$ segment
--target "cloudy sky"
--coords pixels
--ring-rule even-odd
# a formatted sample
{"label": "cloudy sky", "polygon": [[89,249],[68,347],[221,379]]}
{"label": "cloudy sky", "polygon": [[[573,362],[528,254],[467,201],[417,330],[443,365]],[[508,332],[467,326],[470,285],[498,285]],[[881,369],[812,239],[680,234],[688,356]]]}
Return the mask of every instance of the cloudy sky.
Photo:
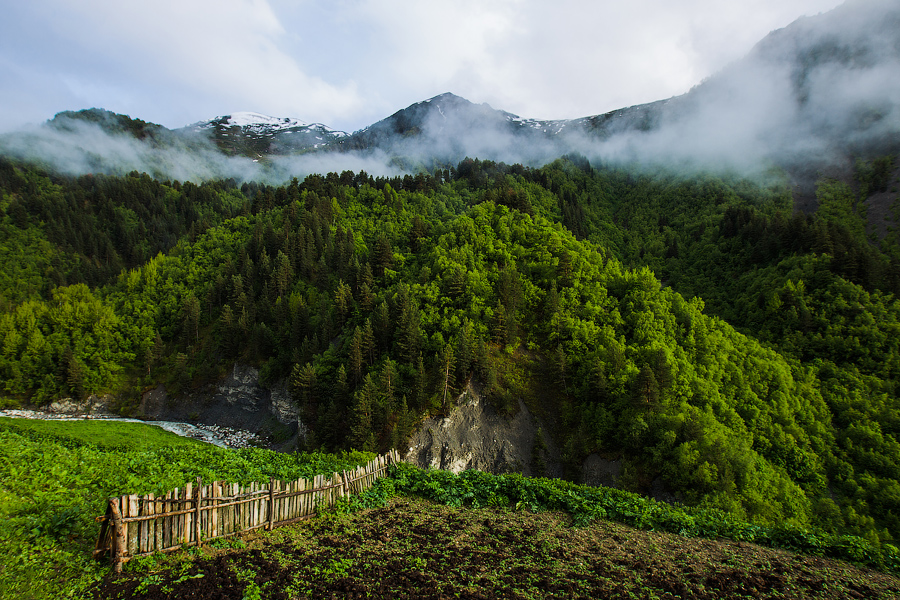
{"label": "cloudy sky", "polygon": [[762,37],[802,16],[825,12],[842,3],[838,0],[757,0],[753,2],[634,0],[627,2],[562,0],[181,0],[31,0],[6,4],[0,24],[0,132],[43,121],[60,111],[100,107],[174,128],[235,111],[252,111],[322,123],[347,131],[355,131],[415,102],[447,91],[527,117],[545,119],[582,117],[680,94],[746,53]]}

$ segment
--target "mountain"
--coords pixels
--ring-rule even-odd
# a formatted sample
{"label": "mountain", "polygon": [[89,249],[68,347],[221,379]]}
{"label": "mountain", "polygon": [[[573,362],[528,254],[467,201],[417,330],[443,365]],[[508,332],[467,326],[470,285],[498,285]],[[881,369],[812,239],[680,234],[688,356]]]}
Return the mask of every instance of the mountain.
{"label": "mountain", "polygon": [[61,132],[78,133],[79,127],[88,124],[95,125],[110,134],[123,134],[130,135],[139,140],[145,140],[159,142],[171,132],[163,126],[98,108],[92,108],[78,111],[64,111],[57,114],[47,123],[48,127]]}
{"label": "mountain", "polygon": [[234,178],[279,183],[294,176],[352,167],[379,174],[452,166],[467,156],[537,167],[567,153],[578,152],[594,163],[661,165],[763,174],[774,165],[787,170],[796,184],[801,206],[814,207],[812,185],[821,172],[847,178],[856,157],[872,157],[900,151],[900,7],[885,0],[854,0],[824,14],[801,19],[764,37],[747,55],[680,96],[565,121],[525,118],[447,93],[411,105],[351,135],[322,124],[251,113],[233,113],[174,130],[96,109],[62,113],[40,129],[0,136],[0,153],[49,164],[66,173],[143,171],[170,179]]}
{"label": "mountain", "polygon": [[319,123],[308,124],[295,119],[273,117],[251,112],[239,112],[194,124],[177,131],[188,133],[204,135],[215,142],[216,146],[228,155],[242,155],[258,158],[267,155],[282,155],[318,149],[345,138],[347,134]]}
{"label": "mountain", "polygon": [[819,16],[803,18],[767,36],[743,59],[732,64],[681,96],[576,119],[548,121],[522,118],[484,104],[478,105],[448,93],[403,109],[338,143],[344,150],[369,151],[376,149],[423,164],[458,161],[467,156],[537,165],[573,149],[600,161],[684,164],[752,170],[775,164],[789,169],[798,180],[806,180],[824,170],[846,171],[854,156],[880,156],[900,149],[900,79],[900,4],[878,0],[856,0]]}
{"label": "mountain", "polygon": [[520,153],[523,145],[537,149],[534,159],[550,159],[565,150],[553,140],[567,125],[568,121],[542,121],[522,118],[506,111],[494,109],[487,104],[476,104],[450,93],[445,93],[427,100],[416,103],[338,142],[337,147],[344,151],[370,151],[377,149],[392,155],[399,155],[414,158],[419,157],[422,162],[457,162],[467,155],[491,158],[499,158]]}

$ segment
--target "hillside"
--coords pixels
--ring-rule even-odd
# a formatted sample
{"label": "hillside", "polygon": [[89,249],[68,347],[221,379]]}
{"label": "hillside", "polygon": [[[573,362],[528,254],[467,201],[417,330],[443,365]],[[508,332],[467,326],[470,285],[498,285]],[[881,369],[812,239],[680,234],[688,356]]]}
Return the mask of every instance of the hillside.
{"label": "hillside", "polygon": [[200,550],[148,556],[128,562],[122,575],[111,574],[110,564],[90,558],[101,525],[95,521],[111,494],[163,492],[198,477],[244,482],[296,477],[350,468],[372,455],[281,454],[259,449],[225,450],[176,436],[147,425],[106,422],[36,422],[0,418],[0,516],[0,598],[189,598],[289,598],[366,595],[373,597],[437,597],[448,594],[476,597],[645,597],[739,598],[751,593],[761,597],[890,598],[897,594],[900,557],[894,548],[879,548],[862,539],[779,525],[764,527],[743,522],[721,511],[670,506],[617,490],[511,475],[493,476],[471,470],[459,476],[401,465],[361,496],[352,496],[308,522],[242,537],[209,541]]}
{"label": "hillside", "polygon": [[0,600],[19,598],[39,600],[67,597],[84,598],[88,587],[109,573],[109,565],[91,557],[100,528],[95,518],[102,515],[110,495],[162,493],[200,477],[238,482],[267,481],[272,477],[288,480],[353,468],[372,459],[372,455],[351,452],[340,456],[286,454],[255,448],[228,450],[179,436],[150,425],[101,421],[34,421],[0,418],[0,579]]}
{"label": "hillside", "polygon": [[[783,183],[633,170],[596,169],[573,156],[538,169],[469,160],[434,175],[377,180],[363,173],[311,177],[284,187],[162,184],[135,173],[125,178],[54,178],[8,163],[3,173],[7,259],[20,273],[0,290],[8,301],[0,323],[0,372],[9,401],[41,403],[63,396],[114,393],[119,411],[135,410],[142,393],[163,384],[172,400],[214,384],[238,362],[258,366],[263,384],[287,379],[311,448],[380,450],[401,446],[422,416],[445,413],[470,380],[478,381],[487,400],[502,413],[515,413],[520,398],[547,422],[568,478],[578,479],[584,458],[593,453],[624,462],[618,485],[646,493],[655,487],[689,505],[717,507],[761,523],[785,522],[868,536],[885,544],[900,536],[897,429],[898,329],[896,234],[887,235],[880,250],[867,240],[858,197],[844,185],[822,181],[820,214],[790,217],[790,189]],[[147,208],[174,229],[168,237],[140,226]]]}
{"label": "hillside", "polygon": [[402,497],[385,507],[328,519],[235,544],[237,549],[217,549],[196,560],[172,559],[156,565],[152,574],[142,569],[106,584],[94,598],[191,598],[215,594],[221,598],[293,598],[361,597],[390,599],[456,597],[474,599],[501,598],[606,598],[726,600],[745,598],[891,599],[900,594],[900,582],[895,577],[858,568],[837,561],[762,548],[753,544],[688,538],[673,534],[645,532],[606,521],[573,528],[567,515],[492,508],[453,508]]}

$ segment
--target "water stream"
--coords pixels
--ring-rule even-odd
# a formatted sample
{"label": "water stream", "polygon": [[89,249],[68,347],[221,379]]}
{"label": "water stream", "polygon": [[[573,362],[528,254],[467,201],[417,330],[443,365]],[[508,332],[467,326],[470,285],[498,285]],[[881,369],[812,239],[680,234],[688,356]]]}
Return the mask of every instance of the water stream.
{"label": "water stream", "polygon": [[0,417],[22,418],[46,420],[102,420],[139,423],[160,427],[165,430],[183,437],[188,437],[226,448],[242,448],[256,445],[260,440],[256,435],[248,431],[213,425],[196,425],[182,422],[160,421],[146,421],[138,419],[120,417],[113,415],[101,414],[81,416],[61,414],[30,410],[9,409],[0,411]]}

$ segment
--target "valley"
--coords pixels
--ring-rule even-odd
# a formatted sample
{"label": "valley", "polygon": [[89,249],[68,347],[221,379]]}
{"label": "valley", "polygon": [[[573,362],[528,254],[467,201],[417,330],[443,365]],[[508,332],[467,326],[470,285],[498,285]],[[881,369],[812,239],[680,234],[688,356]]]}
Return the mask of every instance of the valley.
{"label": "valley", "polygon": [[[290,118],[237,111],[174,129],[98,108],[61,112],[41,126],[0,134],[0,411],[98,412],[249,432],[237,449],[216,448],[130,423],[0,421],[0,597],[189,597],[215,586],[226,597],[445,597],[893,597],[900,568],[900,214],[900,13],[890,1],[858,0],[770,33],[747,55],[682,95],[587,117],[547,120],[523,117],[446,92],[410,105],[356,132]],[[120,579],[88,559],[99,509],[108,495],[167,491],[196,476],[242,482],[304,476],[352,465],[396,448],[406,461],[372,490],[303,526],[137,563]]]}

